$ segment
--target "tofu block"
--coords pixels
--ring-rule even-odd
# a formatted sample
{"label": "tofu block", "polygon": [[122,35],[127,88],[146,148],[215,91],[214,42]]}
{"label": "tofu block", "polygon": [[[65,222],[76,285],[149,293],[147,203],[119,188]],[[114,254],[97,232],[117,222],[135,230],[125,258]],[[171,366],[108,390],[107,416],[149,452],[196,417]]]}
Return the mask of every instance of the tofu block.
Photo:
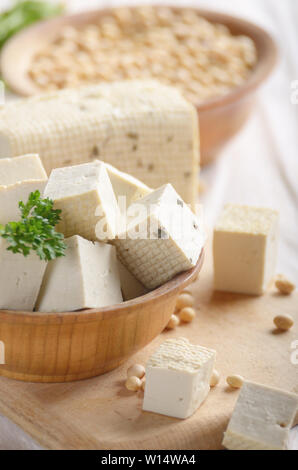
{"label": "tofu block", "polygon": [[150,358],[146,366],[146,385],[143,406],[143,410],[183,419],[187,418],[193,414],[205,400],[210,390],[210,381],[216,356],[216,351],[192,344],[184,338],[166,340]]}
{"label": "tofu block", "polygon": [[4,158],[0,159],[0,185],[4,185],[6,186],[14,184],[21,181],[36,180],[47,180],[47,175],[38,154],[29,154],[13,158]]}
{"label": "tofu block", "polygon": [[177,274],[195,266],[202,250],[205,240],[205,235],[197,218],[190,209],[182,200],[171,185],[167,184],[134,203],[128,208],[126,228],[119,231],[117,237],[113,242],[116,246],[119,259],[128,269],[146,288],[151,289],[159,286],[172,278]]}
{"label": "tofu block", "polygon": [[105,163],[108,174],[110,178],[117,201],[122,210],[122,208],[119,203],[119,198],[125,197],[126,199],[125,209],[131,205],[135,201],[143,197],[152,192],[153,190],[136,178],[126,173],[120,171],[111,165],[107,163]]}
{"label": "tofu block", "polygon": [[47,264],[45,261],[40,260],[36,253],[32,253],[26,257],[19,253],[15,254],[7,250],[8,246],[6,240],[0,238],[0,309],[18,310],[27,311],[33,311]]}
{"label": "tofu block", "polygon": [[298,405],[298,396],[287,392],[258,384],[250,382],[245,382],[241,389],[236,405],[227,429],[224,435],[223,444],[227,449],[236,450],[284,450],[286,447],[289,431],[293,424]]}
{"label": "tofu block", "polygon": [[127,301],[138,297],[143,295],[147,293],[148,291],[128,270],[119,260],[118,263],[120,278],[121,288],[124,300]]}
{"label": "tofu block", "polygon": [[20,216],[19,205],[18,207],[19,201],[26,202],[31,192],[39,190],[42,195],[47,182],[47,175],[37,154],[31,154],[13,158],[0,159],[0,224],[4,225],[9,222],[19,220]]}
{"label": "tofu block", "polygon": [[119,211],[117,203],[109,177],[104,163],[96,161],[90,163],[63,168],[55,169],[51,172],[48,183],[45,190],[45,196],[53,200],[55,208],[62,210],[62,220],[57,226],[57,230],[63,233],[65,237],[70,237],[74,235],[79,235],[90,240],[106,240],[115,236],[116,230],[117,219]]}
{"label": "tofu block", "polygon": [[99,308],[119,303],[123,301],[120,285],[120,281],[115,247],[101,242],[91,242],[79,236],[74,236],[65,240],[67,245],[66,256],[54,260],[49,263],[44,278],[37,303],[36,310],[43,312],[56,312],[73,311],[88,308]]}
{"label": "tofu block", "polygon": [[112,83],[103,83],[56,91],[8,103],[0,109],[0,157],[10,157],[31,152],[39,154],[48,173],[55,168],[89,162],[96,157],[145,182],[149,187],[156,188],[166,183],[171,183],[186,202],[195,205],[197,201],[199,162],[200,155],[198,114],[196,108],[183,97],[177,88],[163,85],[154,80],[126,80]]}
{"label": "tofu block", "polygon": [[223,291],[255,295],[259,295],[264,293],[274,276],[277,256],[278,238],[278,212],[270,209],[228,204],[224,209],[214,230],[213,247],[214,269],[214,288]]}

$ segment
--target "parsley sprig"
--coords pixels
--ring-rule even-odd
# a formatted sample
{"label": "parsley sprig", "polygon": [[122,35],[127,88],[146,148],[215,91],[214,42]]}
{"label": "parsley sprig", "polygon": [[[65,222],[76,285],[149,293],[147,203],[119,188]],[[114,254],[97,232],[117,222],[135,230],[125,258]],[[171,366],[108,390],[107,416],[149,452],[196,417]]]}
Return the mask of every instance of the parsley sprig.
{"label": "parsley sprig", "polygon": [[43,200],[38,190],[29,195],[27,203],[20,201],[19,206],[21,214],[21,221],[10,222],[5,225],[0,225],[0,236],[7,240],[9,245],[7,250],[17,253],[22,253],[26,258],[32,250],[35,251],[41,260],[51,260],[65,255],[66,246],[63,234],[56,232],[55,227],[60,220],[61,210],[53,209],[53,201],[47,198]]}

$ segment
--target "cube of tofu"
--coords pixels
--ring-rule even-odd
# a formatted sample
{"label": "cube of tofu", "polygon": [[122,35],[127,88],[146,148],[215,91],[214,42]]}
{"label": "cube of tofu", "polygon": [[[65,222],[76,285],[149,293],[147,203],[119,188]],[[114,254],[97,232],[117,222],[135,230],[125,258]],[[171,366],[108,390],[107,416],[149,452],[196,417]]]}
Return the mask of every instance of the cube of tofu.
{"label": "cube of tofu", "polygon": [[13,158],[0,159],[0,223],[4,225],[9,222],[19,220],[20,216],[19,206],[18,205],[20,201],[26,202],[31,192],[39,190],[42,195],[47,182],[47,176],[40,159],[37,154],[31,154]]}
{"label": "cube of tofu", "polygon": [[210,389],[210,381],[216,356],[216,351],[192,344],[184,338],[166,340],[150,358],[146,366],[146,383],[143,407],[143,410],[183,419],[187,418],[195,412],[207,397]]}
{"label": "cube of tofu", "polygon": [[133,299],[143,295],[147,293],[148,291],[128,270],[119,260],[118,262],[119,272],[120,276],[120,280],[123,297],[125,301]]}
{"label": "cube of tofu", "polygon": [[53,200],[55,208],[62,210],[62,221],[57,225],[57,230],[63,233],[66,238],[77,234],[87,239],[91,240],[113,238],[115,235],[117,219],[119,210],[110,180],[104,163],[95,160],[94,162],[70,167],[54,169],[51,173],[48,183],[45,190],[45,196]]}
{"label": "cube of tofu", "polygon": [[44,278],[37,303],[36,310],[43,312],[56,312],[73,311],[88,308],[99,308],[119,303],[123,301],[121,292],[119,274],[115,247],[104,243],[97,242],[93,243],[78,236],[74,236],[65,240],[67,245],[66,256],[54,260],[49,263]]}
{"label": "cube of tofu", "polygon": [[214,268],[214,288],[223,291],[255,295],[263,294],[274,276],[277,256],[278,234],[278,212],[270,209],[229,204],[226,205],[214,230],[213,246]]}
{"label": "cube of tofu", "polygon": [[126,208],[130,206],[133,202],[143,197],[152,192],[153,190],[136,178],[126,173],[120,171],[111,165],[107,163],[105,163],[107,171],[111,181],[113,188],[118,203],[119,205],[119,197],[126,197]]}
{"label": "cube of tofu", "polygon": [[190,209],[182,200],[171,185],[167,184],[132,204],[128,209],[128,218],[126,228],[118,232],[118,236],[113,242],[116,246],[119,259],[138,280],[148,289],[152,289],[166,282],[182,271],[188,270],[196,265],[204,244],[205,236],[197,218]]}
{"label": "cube of tofu", "polygon": [[35,252],[26,257],[19,253],[15,254],[7,250],[8,244],[4,239],[0,239],[0,309],[18,310],[27,311],[33,311],[47,264],[45,261],[40,260]]}
{"label": "cube of tofu", "polygon": [[22,156],[11,158],[6,158],[0,159],[0,185],[3,185],[7,186],[21,181],[36,180],[47,180],[47,175],[40,159],[37,154],[28,154]]}
{"label": "cube of tofu", "polygon": [[285,450],[290,429],[293,424],[298,404],[298,396],[284,391],[250,382],[245,382],[241,389],[236,405],[223,440],[223,446],[232,450]]}

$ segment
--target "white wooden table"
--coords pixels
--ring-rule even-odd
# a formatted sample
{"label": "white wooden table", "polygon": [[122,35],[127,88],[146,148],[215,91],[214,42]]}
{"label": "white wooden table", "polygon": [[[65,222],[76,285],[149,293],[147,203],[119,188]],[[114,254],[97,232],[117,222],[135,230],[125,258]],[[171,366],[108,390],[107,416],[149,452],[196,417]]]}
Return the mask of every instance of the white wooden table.
{"label": "white wooden table", "polygon": [[[298,79],[298,61],[297,56],[298,34],[298,2],[294,0],[230,0],[164,1],[155,3],[164,3],[203,6],[237,14],[248,18],[264,26],[272,33],[279,45],[280,51],[280,63],[272,77],[260,92],[258,105],[249,122],[243,130],[226,148],[216,163],[202,171],[202,177],[206,184],[206,192],[202,195],[207,223],[212,226],[223,203],[232,202],[262,205],[279,209],[281,216],[281,238],[279,258],[279,271],[288,275],[298,284],[298,182],[298,104],[291,103],[291,83]],[[0,417],[0,449],[40,449],[39,445],[35,442],[19,428],[4,417]],[[67,0],[70,11],[78,11],[85,8],[93,8],[99,6],[112,6],[126,3],[125,1],[77,0]],[[298,428],[291,432],[289,448],[298,450]],[[1,0],[1,7],[9,3],[9,0]],[[141,1],[129,1],[131,5]]]}

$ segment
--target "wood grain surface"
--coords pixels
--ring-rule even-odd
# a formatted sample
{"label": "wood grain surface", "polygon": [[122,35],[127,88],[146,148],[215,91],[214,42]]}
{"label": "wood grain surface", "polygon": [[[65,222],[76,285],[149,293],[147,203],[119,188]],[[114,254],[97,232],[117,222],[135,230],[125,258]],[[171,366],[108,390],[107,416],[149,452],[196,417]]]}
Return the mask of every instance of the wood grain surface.
{"label": "wood grain surface", "polygon": [[[298,292],[286,298],[273,291],[262,297],[252,297],[214,292],[212,288],[212,273],[210,253],[200,278],[191,288],[194,293],[198,310],[196,321],[192,324],[178,327],[175,331],[163,333],[142,351],[138,353],[119,369],[96,378],[74,383],[60,384],[34,384],[18,382],[4,378],[0,378],[0,412],[18,424],[42,446],[49,449],[220,449],[222,437],[238,395],[238,391],[232,391],[225,386],[225,377],[229,374],[239,373],[248,379],[298,393],[298,367],[291,363],[291,343],[298,338]],[[145,363],[150,354],[168,337],[185,336],[195,343],[216,349],[218,353],[216,367],[221,375],[220,384],[211,391],[207,400],[194,416],[186,420],[180,420],[142,411],[143,392],[135,393],[127,391],[124,386],[127,367],[136,362]],[[296,324],[290,332],[280,333],[274,330],[273,317],[280,312],[290,313],[295,316]]]}

